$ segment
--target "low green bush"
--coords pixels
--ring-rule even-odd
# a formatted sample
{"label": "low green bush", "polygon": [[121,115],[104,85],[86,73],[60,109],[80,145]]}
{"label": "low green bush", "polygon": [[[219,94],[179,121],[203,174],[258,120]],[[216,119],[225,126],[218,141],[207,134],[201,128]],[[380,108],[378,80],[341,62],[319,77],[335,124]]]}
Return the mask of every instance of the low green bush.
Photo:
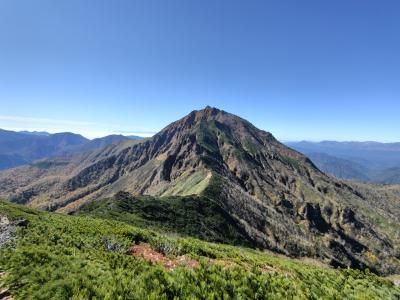
{"label": "low green bush", "polygon": [[[25,207],[0,201],[0,214],[5,215],[11,220],[28,219],[29,225],[18,229],[15,243],[0,249],[0,271],[9,275],[1,277],[1,284],[10,287],[14,299],[400,299],[400,289],[390,282],[371,273],[347,269],[337,270],[298,261],[246,248],[210,243],[191,238],[183,238],[163,235],[150,230],[141,229],[117,221],[81,216],[70,216],[36,211]],[[199,268],[179,267],[169,270],[161,266],[127,254],[126,250],[138,242],[147,242],[155,249],[165,251],[167,256],[187,255],[202,262]]]}

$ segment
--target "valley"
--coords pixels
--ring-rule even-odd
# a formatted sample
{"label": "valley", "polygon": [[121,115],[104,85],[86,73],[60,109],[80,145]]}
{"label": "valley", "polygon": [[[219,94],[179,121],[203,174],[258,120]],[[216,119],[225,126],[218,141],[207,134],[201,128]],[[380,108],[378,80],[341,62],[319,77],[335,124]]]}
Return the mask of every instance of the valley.
{"label": "valley", "polygon": [[357,142],[337,142],[333,141],[313,142],[301,141],[303,142],[287,142],[286,145],[293,148],[309,157],[316,165],[322,171],[338,178],[380,184],[400,184],[400,143]]}

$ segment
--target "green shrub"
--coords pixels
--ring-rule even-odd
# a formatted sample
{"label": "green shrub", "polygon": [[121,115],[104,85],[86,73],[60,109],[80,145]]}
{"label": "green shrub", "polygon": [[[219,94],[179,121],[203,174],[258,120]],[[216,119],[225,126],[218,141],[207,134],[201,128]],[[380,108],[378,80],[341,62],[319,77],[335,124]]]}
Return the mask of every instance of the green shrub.
{"label": "green shrub", "polygon": [[[112,220],[105,220],[82,216],[70,216],[40,212],[12,204],[0,202],[0,213],[6,215],[13,220],[24,218],[29,219],[29,226],[18,228],[16,246],[0,249],[0,270],[9,274],[1,279],[11,290],[14,299],[400,299],[400,290],[390,282],[371,273],[354,270],[336,270],[292,260],[250,249],[220,244],[209,243],[191,238],[183,238],[167,236]],[[139,242],[148,242],[154,249],[164,252],[170,256],[186,255],[201,261],[200,268],[178,267],[170,271],[163,267],[126,254],[124,250]]]}

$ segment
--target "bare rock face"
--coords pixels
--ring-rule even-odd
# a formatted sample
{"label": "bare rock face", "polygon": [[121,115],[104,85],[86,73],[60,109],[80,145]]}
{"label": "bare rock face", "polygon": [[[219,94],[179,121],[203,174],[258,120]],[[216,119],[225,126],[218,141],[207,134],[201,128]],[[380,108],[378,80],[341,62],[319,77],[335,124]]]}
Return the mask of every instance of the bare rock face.
{"label": "bare rock face", "polygon": [[13,236],[16,230],[16,226],[11,223],[11,222],[6,216],[0,215],[0,248],[4,247],[11,243],[13,239]]}
{"label": "bare rock face", "polygon": [[[360,268],[368,268],[381,273],[399,272],[399,225],[389,226],[390,220],[398,218],[397,211],[391,213],[386,224],[385,197],[376,202],[376,197],[359,191],[350,185],[327,176],[318,170],[307,157],[283,145],[269,133],[258,129],[244,119],[214,108],[208,107],[199,111],[195,111],[166,127],[152,138],[132,146],[124,147],[113,145],[102,150],[71,159],[67,165],[54,164],[54,168],[39,172],[31,167],[8,171],[0,175],[0,194],[18,202],[46,209],[67,212],[75,210],[85,202],[111,196],[120,191],[125,191],[134,194],[158,196],[199,194],[216,201],[240,226],[258,247],[269,249],[292,256],[306,256],[315,257],[336,266],[350,266]],[[383,220],[379,225],[377,219]],[[23,174],[22,180],[17,178]]]}

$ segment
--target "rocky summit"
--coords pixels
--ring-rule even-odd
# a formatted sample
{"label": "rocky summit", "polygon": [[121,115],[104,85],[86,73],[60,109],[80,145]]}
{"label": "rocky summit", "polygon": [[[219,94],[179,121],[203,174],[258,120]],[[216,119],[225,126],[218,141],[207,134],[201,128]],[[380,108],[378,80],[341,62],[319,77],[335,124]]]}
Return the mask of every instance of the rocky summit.
{"label": "rocky summit", "polygon": [[120,192],[134,196],[150,196],[160,198],[197,196],[197,200],[216,204],[233,221],[243,237],[255,247],[270,250],[294,257],[312,257],[335,266],[369,269],[377,273],[388,274],[400,271],[399,232],[400,213],[397,200],[392,197],[393,193],[374,194],[369,186],[354,185],[325,175],[305,156],[281,143],[270,133],[260,130],[244,119],[216,108],[208,107],[202,110],[192,112],[183,118],[171,124],[150,139],[113,144],[102,149],[62,159],[48,159],[32,165],[5,171],[0,174],[0,196],[16,202],[47,210],[71,213],[78,211],[83,205],[113,197]]}

